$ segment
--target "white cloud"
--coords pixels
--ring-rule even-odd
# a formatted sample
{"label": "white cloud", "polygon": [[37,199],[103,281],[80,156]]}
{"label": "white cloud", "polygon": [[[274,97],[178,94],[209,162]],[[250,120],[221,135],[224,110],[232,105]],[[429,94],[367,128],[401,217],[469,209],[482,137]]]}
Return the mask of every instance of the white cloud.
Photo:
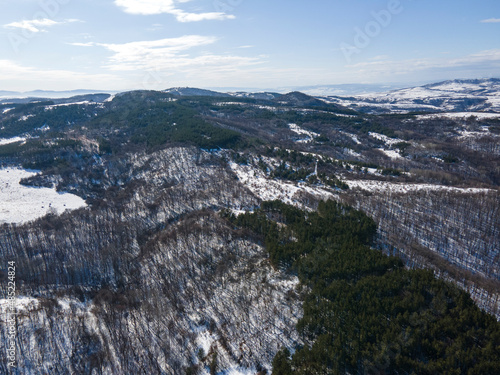
{"label": "white cloud", "polygon": [[112,52],[106,67],[114,71],[135,71],[139,70],[168,72],[186,72],[192,69],[205,69],[209,68],[211,72],[219,71],[233,71],[240,67],[261,63],[259,58],[235,56],[226,54],[220,55],[208,53],[200,53],[195,55],[188,50],[198,47],[206,46],[216,42],[217,38],[211,36],[187,35],[182,37],[148,41],[143,41],[120,44],[85,43],[71,43],[72,45],[85,47],[94,46],[103,47]]}
{"label": "white cloud", "polygon": [[[197,86],[208,83],[214,85],[231,77],[235,82],[243,77],[248,75],[264,62],[265,56],[251,57],[234,55],[229,53],[217,54],[205,51],[205,47],[215,43],[218,39],[212,36],[188,35],[182,37],[148,41],[140,41],[121,44],[85,43],[72,43],[73,45],[103,47],[111,53],[104,67],[114,72],[118,72],[122,75],[142,74],[155,85],[147,84],[148,89],[160,89],[164,86],[168,87],[178,85],[185,85],[188,81]],[[141,81],[134,86],[139,84],[145,87],[145,83]]]}
{"label": "white cloud", "polygon": [[177,61],[179,58],[178,54],[183,51],[196,47],[211,44],[216,41],[216,37],[211,37],[195,35],[189,35],[176,38],[170,38],[152,41],[143,41],[120,44],[97,44],[113,52],[108,67],[114,70],[124,70],[147,69],[158,66],[171,65],[167,62]]}
{"label": "white cloud", "polygon": [[108,87],[118,87],[121,82],[121,78],[110,74],[102,74],[78,72],[74,71],[58,69],[44,69],[22,65],[11,60],[0,59],[0,86],[4,87],[8,86],[18,91],[27,91],[36,89],[55,90],[61,90],[82,88],[101,89],[106,89],[102,85],[108,85]]}
{"label": "white cloud", "polygon": [[75,22],[81,22],[80,20],[74,19],[69,19],[62,21],[56,21],[46,18],[41,19],[25,20],[22,21],[9,23],[4,25],[5,28],[17,29],[15,28],[23,29],[35,33],[46,31],[44,28],[62,24],[65,24]]}
{"label": "white cloud", "polygon": [[481,20],[481,23],[500,23],[500,18],[491,18],[489,19]]}
{"label": "white cloud", "polygon": [[92,42],[82,43],[75,42],[71,43],[67,43],[67,44],[75,46],[84,47],[91,47],[95,45],[96,44]]}
{"label": "white cloud", "polygon": [[138,15],[150,15],[166,13],[174,15],[179,22],[193,22],[205,20],[217,20],[234,19],[235,17],[222,12],[193,13],[185,11],[176,7],[176,3],[184,3],[191,0],[115,0],[116,5],[124,9],[125,12]]}

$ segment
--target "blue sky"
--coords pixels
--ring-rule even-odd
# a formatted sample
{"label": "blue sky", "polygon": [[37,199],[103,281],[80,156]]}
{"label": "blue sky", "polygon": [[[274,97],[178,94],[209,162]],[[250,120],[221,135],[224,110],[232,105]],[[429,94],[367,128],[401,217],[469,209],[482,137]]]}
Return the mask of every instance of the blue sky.
{"label": "blue sky", "polygon": [[24,91],[37,89],[66,90],[83,88],[105,90],[160,89],[177,86],[212,87],[239,87],[265,89],[295,86],[352,83],[422,83],[457,78],[477,78],[500,77],[500,2],[496,0],[308,0],[0,0],[0,90]]}

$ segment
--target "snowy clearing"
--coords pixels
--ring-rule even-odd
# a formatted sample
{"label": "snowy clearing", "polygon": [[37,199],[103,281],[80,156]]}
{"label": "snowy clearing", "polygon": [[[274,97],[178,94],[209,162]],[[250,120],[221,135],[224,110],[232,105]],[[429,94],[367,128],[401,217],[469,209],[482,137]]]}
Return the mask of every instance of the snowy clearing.
{"label": "snowy clearing", "polygon": [[480,120],[483,119],[491,119],[500,118],[500,114],[496,113],[474,112],[453,112],[451,113],[441,113],[437,114],[419,115],[415,117],[419,120],[423,120],[427,119],[440,118],[463,119],[468,118],[472,116]]}
{"label": "snowy clearing", "polygon": [[[16,296],[13,301],[13,305],[17,311],[22,310],[26,310],[30,307],[37,307],[39,302],[37,299],[29,297],[23,296]],[[0,299],[0,309],[1,315],[5,316],[10,309],[11,305],[11,301],[8,299]]]}
{"label": "snowy clearing", "polygon": [[392,159],[400,159],[404,158],[399,154],[399,152],[392,150],[388,150],[381,148],[377,149],[382,152],[387,156]]}
{"label": "snowy clearing", "polygon": [[26,141],[26,138],[24,137],[15,136],[17,137],[7,138],[0,138],[0,145],[4,145],[18,142],[22,142]]}
{"label": "snowy clearing", "polygon": [[67,210],[72,210],[87,206],[85,202],[81,197],[68,193],[59,193],[53,188],[49,188],[27,187],[19,184],[19,181],[24,178],[36,175],[36,172],[13,168],[8,168],[4,169],[0,169],[0,223],[16,223],[18,224],[28,222],[44,216],[49,213],[59,214]]}
{"label": "snowy clearing", "polygon": [[320,188],[308,186],[304,183],[293,184],[287,182],[268,179],[261,171],[245,165],[241,165],[231,162],[230,167],[236,174],[241,182],[253,193],[262,200],[280,200],[284,202],[298,207],[302,207],[299,198],[300,193],[308,193],[322,200],[335,199],[334,194]]}
{"label": "snowy clearing", "polygon": [[388,182],[384,181],[360,180],[345,180],[344,182],[348,184],[350,189],[358,188],[359,189],[372,192],[384,192],[405,193],[424,190],[429,191],[447,191],[459,193],[485,193],[492,192],[495,190],[480,188],[464,188],[450,187],[441,185],[423,184],[417,184],[413,183],[409,184]]}
{"label": "snowy clearing", "polygon": [[61,107],[65,107],[75,105],[96,105],[100,103],[96,103],[87,101],[81,101],[79,102],[75,102],[58,104],[50,105],[45,107],[45,110],[50,110],[54,108]]}
{"label": "snowy clearing", "polygon": [[302,136],[304,134],[305,138],[297,140],[298,143],[306,143],[310,142],[315,138],[319,136],[319,134],[314,132],[303,129],[297,125],[292,123],[288,124],[288,125],[291,131],[292,131],[297,134]]}
{"label": "snowy clearing", "polygon": [[395,138],[391,138],[385,135],[373,132],[369,132],[369,136],[370,136],[379,140],[389,145],[391,145],[402,142],[404,141],[401,139]]}
{"label": "snowy clearing", "polygon": [[347,132],[341,131],[340,132],[340,133],[345,135],[349,137],[357,144],[362,144],[360,140],[359,142],[359,138],[355,135]]}
{"label": "snowy clearing", "polygon": [[30,118],[34,117],[36,116],[31,114],[29,115],[24,115],[21,117],[20,117],[18,121],[26,121]]}

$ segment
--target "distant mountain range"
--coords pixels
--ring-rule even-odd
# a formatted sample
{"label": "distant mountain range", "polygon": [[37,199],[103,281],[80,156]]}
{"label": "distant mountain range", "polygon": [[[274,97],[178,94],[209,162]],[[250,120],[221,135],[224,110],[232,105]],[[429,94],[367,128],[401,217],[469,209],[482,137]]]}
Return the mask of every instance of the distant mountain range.
{"label": "distant mountain range", "polygon": [[462,111],[471,112],[477,111],[500,112],[500,79],[476,79],[472,80],[452,80],[410,88],[396,90],[384,93],[358,95],[350,97],[332,96],[322,98],[329,102],[346,106],[359,111],[371,113],[418,112],[458,112]]}
{"label": "distant mountain range", "polygon": [[[500,112],[500,79],[486,79],[453,80],[407,88],[397,88],[393,85],[366,85],[356,84],[291,87],[257,92],[243,91],[236,88],[227,88],[226,92],[189,87],[177,87],[164,90],[164,92],[177,96],[243,97],[261,100],[277,100],[286,93],[300,93],[309,97],[308,101],[321,101],[332,104],[340,105],[357,111],[376,114],[387,113],[432,112]],[[85,100],[98,102],[103,101],[116,92],[110,91],[106,92],[90,90],[54,91],[37,90],[23,93],[8,91],[0,91],[0,104],[9,102],[16,103],[23,103],[47,99],[55,99],[58,103],[80,102]],[[299,101],[305,100],[303,95]]]}
{"label": "distant mountain range", "polygon": [[116,93],[116,91],[110,90],[112,91],[78,89],[78,90],[61,91],[41,90],[37,90],[25,92],[8,91],[4,91],[0,90],[0,99],[4,100],[9,99],[24,99],[24,101],[30,101],[34,99],[47,99],[68,98],[81,95],[85,95],[101,93]]}

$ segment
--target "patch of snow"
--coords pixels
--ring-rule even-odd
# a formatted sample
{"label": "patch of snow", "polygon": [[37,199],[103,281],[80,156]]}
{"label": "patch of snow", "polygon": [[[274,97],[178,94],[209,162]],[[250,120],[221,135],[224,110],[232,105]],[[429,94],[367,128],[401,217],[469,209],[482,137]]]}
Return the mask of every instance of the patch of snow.
{"label": "patch of snow", "polygon": [[19,184],[21,179],[33,176],[38,172],[12,168],[5,169],[0,169],[0,223],[15,223],[19,224],[31,221],[44,216],[49,213],[61,213],[67,210],[74,210],[86,206],[85,200],[73,194],[67,193],[59,193],[53,188],[28,187]]}
{"label": "patch of snow", "polygon": [[401,142],[403,142],[403,140],[396,138],[391,138],[385,135],[373,132],[369,132],[369,134],[370,136],[379,140],[383,142],[388,145],[392,145]]}
{"label": "patch of snow", "polygon": [[486,135],[496,136],[499,137],[495,134],[491,134],[484,131],[484,128],[483,131],[477,131],[459,130],[458,133],[460,134],[459,138],[471,138],[482,137]]}
{"label": "patch of snow", "polygon": [[342,131],[339,132],[349,137],[357,144],[362,144],[359,140],[359,139],[356,135]]}
{"label": "patch of snow", "polygon": [[[14,305],[16,310],[25,310],[29,307],[32,306],[36,307],[37,306],[39,301],[36,299],[31,297],[21,296],[16,296],[14,299]],[[0,310],[2,313],[2,315],[6,313],[10,308],[11,300],[7,299],[0,299]]]}
{"label": "patch of snow", "polygon": [[201,332],[199,334],[196,339],[196,342],[199,347],[203,349],[205,355],[207,355],[210,351],[211,345],[219,339],[218,335],[210,333],[207,328]]}
{"label": "patch of snow", "polygon": [[392,159],[400,159],[404,158],[399,154],[399,152],[392,150],[388,150],[381,148],[377,149],[382,152],[387,156]]}
{"label": "patch of snow", "polygon": [[78,102],[66,103],[50,105],[45,107],[45,110],[50,110],[57,107],[61,107],[75,105],[90,105],[88,104],[94,105],[98,105],[99,103],[92,102],[86,101],[80,101],[82,102]]}
{"label": "patch of snow", "polygon": [[15,108],[6,108],[2,110],[3,115],[4,114],[7,113]]}
{"label": "patch of snow", "polygon": [[16,136],[17,137],[7,138],[0,138],[0,145],[4,145],[19,142],[24,142],[26,141],[26,137],[22,137]]}
{"label": "patch of snow", "polygon": [[345,180],[344,182],[348,184],[349,188],[353,189],[356,188],[367,191],[374,192],[382,192],[405,193],[424,190],[427,191],[447,191],[459,193],[485,193],[494,191],[495,190],[480,188],[459,188],[440,185],[424,184],[417,184],[413,183],[407,184],[382,181],[364,180]]}
{"label": "patch of snow", "polygon": [[311,142],[314,138],[319,136],[319,134],[314,132],[303,129],[297,125],[292,123],[288,124],[290,130],[299,135],[303,135],[307,138],[297,140],[298,143],[306,143]]}
{"label": "patch of snow", "polygon": [[449,113],[439,113],[437,114],[419,115],[415,117],[420,120],[439,118],[464,119],[471,117],[471,116],[475,117],[480,120],[483,119],[493,119],[500,118],[500,113],[472,112],[451,112]]}
{"label": "patch of snow", "polygon": [[361,154],[360,154],[349,148],[344,148],[345,155],[346,154],[347,154],[354,157],[361,157]]}
{"label": "patch of snow", "polygon": [[288,204],[301,207],[298,197],[301,192],[306,192],[322,200],[334,199],[335,195],[330,192],[317,187],[311,187],[304,183],[293,184],[288,182],[275,180],[268,178],[259,170],[247,165],[240,165],[231,161],[230,167],[236,174],[241,182],[254,194],[262,200],[280,200]]}
{"label": "patch of snow", "polygon": [[41,126],[43,127],[36,128],[36,130],[43,131],[43,132],[48,131],[50,130],[50,126],[49,126],[45,124],[46,125]]}
{"label": "patch of snow", "polygon": [[18,121],[26,121],[30,118],[36,116],[34,115],[22,115],[24,116],[20,117]]}
{"label": "patch of snow", "polygon": [[255,375],[257,372],[258,371],[254,368],[253,368],[232,367],[226,371],[225,374],[226,375]]}

